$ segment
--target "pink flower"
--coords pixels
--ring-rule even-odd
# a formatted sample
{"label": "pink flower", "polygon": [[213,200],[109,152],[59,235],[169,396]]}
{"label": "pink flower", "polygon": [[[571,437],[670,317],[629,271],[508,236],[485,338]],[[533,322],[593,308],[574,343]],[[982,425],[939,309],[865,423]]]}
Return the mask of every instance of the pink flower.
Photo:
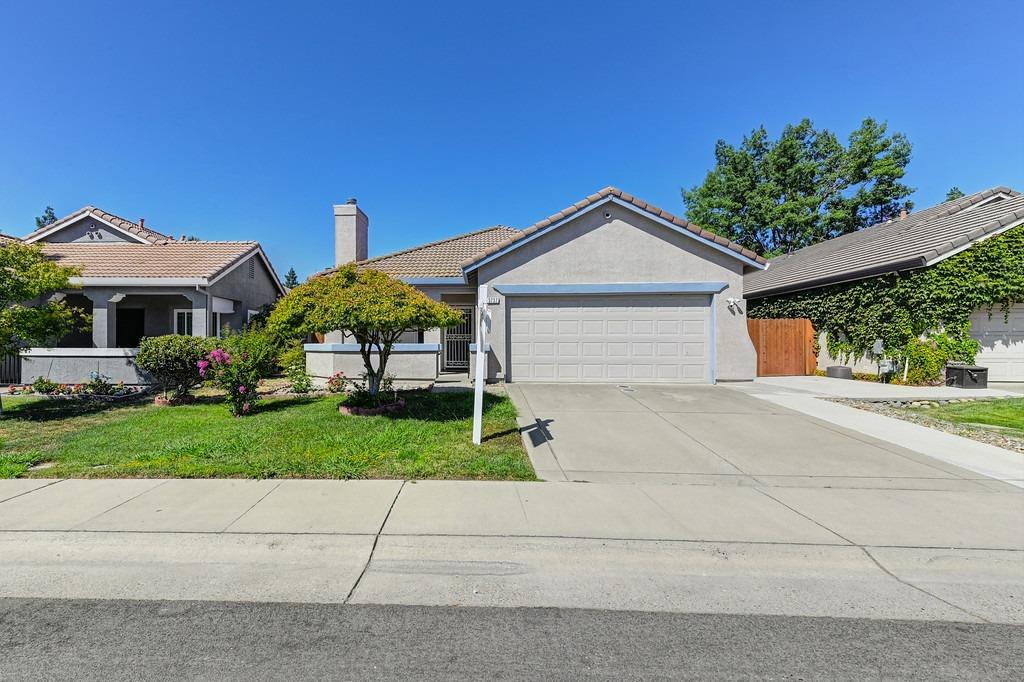
{"label": "pink flower", "polygon": [[242,405],[242,411],[247,414],[250,410],[251,406],[248,402]]}
{"label": "pink flower", "polygon": [[214,349],[209,356],[210,360],[216,363],[223,364],[230,364],[231,359],[228,353],[221,349]]}
{"label": "pink flower", "polygon": [[200,376],[205,377],[206,372],[209,368],[210,362],[206,360],[200,360],[197,364]]}
{"label": "pink flower", "polygon": [[239,393],[244,395],[247,391],[246,387],[244,385],[240,385],[238,388]]}

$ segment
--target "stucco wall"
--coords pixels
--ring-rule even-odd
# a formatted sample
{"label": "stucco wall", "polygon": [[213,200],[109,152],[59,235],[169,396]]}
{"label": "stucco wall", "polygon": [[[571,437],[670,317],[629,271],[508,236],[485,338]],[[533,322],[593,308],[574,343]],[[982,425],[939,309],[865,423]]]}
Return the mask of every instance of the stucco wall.
{"label": "stucco wall", "polygon": [[[746,329],[745,303],[731,311],[726,301],[729,296],[742,299],[744,263],[692,238],[677,233],[633,211],[616,205],[605,204],[477,269],[478,282],[490,284],[571,284],[720,281],[728,287],[715,297],[717,380],[752,380],[756,374],[756,355]],[[492,378],[505,371],[507,356],[508,307],[505,297],[491,289],[490,295],[500,301],[492,310],[492,327],[490,341],[493,349]],[[609,220],[604,217],[605,208],[612,214]]]}
{"label": "stucco wall", "polygon": [[[207,288],[211,295],[235,301],[234,314],[221,314],[221,326],[227,325],[236,330],[241,328],[247,321],[247,310],[258,310],[264,305],[274,302],[280,294],[274,283],[273,276],[256,254],[247,259],[222,278]],[[249,277],[248,259],[254,261],[253,278]],[[211,313],[210,329],[211,335],[215,335]]]}
{"label": "stucco wall", "polygon": [[[351,379],[358,379],[365,369],[361,355],[356,344],[345,344],[326,343],[322,344],[306,344],[306,371],[320,385],[336,372],[342,372]],[[438,375],[439,350],[436,344],[410,344],[408,348],[397,344],[388,359],[386,372],[393,375],[397,381],[433,381]],[[371,358],[374,363],[378,362],[377,353]]]}
{"label": "stucco wall", "polygon": [[134,243],[140,243],[138,239],[131,239],[124,234],[91,217],[85,217],[63,228],[57,232],[47,236],[41,241],[57,243],[66,243],[70,242],[103,244],[123,242]]}
{"label": "stucco wall", "polygon": [[135,350],[129,349],[41,349],[37,348],[24,352],[21,357],[21,383],[30,384],[41,376],[55,382],[68,384],[83,383],[90,381],[94,372],[111,383],[123,382],[130,385],[150,383],[149,377],[134,365]]}

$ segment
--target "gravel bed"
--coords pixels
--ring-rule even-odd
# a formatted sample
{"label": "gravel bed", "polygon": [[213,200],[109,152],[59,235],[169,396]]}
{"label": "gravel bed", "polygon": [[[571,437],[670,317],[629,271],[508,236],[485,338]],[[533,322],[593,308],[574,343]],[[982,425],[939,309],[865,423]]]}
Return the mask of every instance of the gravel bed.
{"label": "gravel bed", "polygon": [[955,423],[927,416],[927,409],[943,404],[963,403],[984,400],[998,400],[1002,398],[962,398],[958,399],[924,400],[896,400],[874,401],[846,399],[833,399],[834,402],[899,419],[1024,454],[1024,439],[1001,432],[997,427]]}

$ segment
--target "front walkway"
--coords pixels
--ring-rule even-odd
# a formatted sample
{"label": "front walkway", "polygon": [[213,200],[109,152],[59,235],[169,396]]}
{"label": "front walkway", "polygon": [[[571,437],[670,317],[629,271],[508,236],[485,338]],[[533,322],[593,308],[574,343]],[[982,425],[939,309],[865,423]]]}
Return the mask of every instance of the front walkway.
{"label": "front walkway", "polygon": [[856,380],[849,380],[815,376],[785,376],[783,377],[759,377],[746,385],[761,393],[790,393],[854,399],[942,399],[953,398],[1006,397],[1020,392],[1011,384],[1003,386],[997,383],[991,385],[986,389],[964,389],[942,386],[908,386]]}
{"label": "front walkway", "polygon": [[989,490],[940,491],[747,486],[399,481],[105,480],[0,480],[0,598],[160,599],[491,606],[531,606],[1024,623],[1024,533],[1024,493]]}

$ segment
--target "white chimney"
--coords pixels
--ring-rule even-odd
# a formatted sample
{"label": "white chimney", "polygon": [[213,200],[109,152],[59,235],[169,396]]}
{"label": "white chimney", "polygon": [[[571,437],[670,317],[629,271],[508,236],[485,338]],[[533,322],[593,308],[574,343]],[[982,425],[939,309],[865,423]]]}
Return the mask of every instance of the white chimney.
{"label": "white chimney", "polygon": [[366,260],[368,256],[368,228],[369,220],[365,213],[357,206],[356,198],[351,198],[343,205],[334,205],[335,241],[335,265],[339,266],[354,261]]}

